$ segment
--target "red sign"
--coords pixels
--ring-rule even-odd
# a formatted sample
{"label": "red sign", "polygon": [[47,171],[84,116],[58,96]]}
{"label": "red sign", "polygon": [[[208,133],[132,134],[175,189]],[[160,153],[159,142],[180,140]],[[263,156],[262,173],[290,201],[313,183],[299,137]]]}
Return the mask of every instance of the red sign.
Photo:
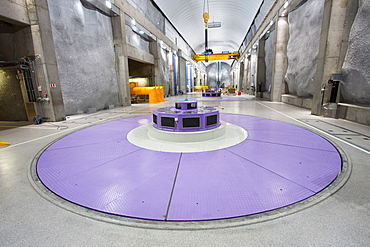
{"label": "red sign", "polygon": [[50,84],[51,89],[52,87],[56,87],[56,84]]}

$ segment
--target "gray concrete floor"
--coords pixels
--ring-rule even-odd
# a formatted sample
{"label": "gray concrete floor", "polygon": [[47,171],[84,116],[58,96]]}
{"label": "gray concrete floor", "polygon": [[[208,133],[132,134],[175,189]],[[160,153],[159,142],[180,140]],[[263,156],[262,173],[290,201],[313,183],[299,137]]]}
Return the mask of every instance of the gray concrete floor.
{"label": "gray concrete floor", "polygon": [[[128,226],[102,221],[71,212],[49,200],[35,189],[30,175],[31,164],[39,151],[54,140],[71,132],[105,121],[150,114],[153,109],[165,106],[172,106],[176,100],[184,96],[166,98],[165,103],[153,104],[140,104],[101,111],[96,113],[71,116],[66,121],[36,125],[19,122],[0,122],[0,142],[11,142],[12,144],[0,148],[0,246],[370,246],[370,127],[343,120],[326,118],[311,115],[310,111],[285,104],[266,101],[258,101],[248,97],[246,101],[201,102],[202,104],[223,106],[222,113],[244,114],[277,120],[304,127],[319,133],[333,142],[344,151],[350,161],[352,168],[351,176],[344,186],[328,198],[297,212],[263,222],[252,224],[242,223],[235,227],[228,227],[220,222],[220,228],[208,230],[167,230],[142,227]],[[214,227],[219,222],[212,222]],[[162,227],[167,228],[164,221]]]}

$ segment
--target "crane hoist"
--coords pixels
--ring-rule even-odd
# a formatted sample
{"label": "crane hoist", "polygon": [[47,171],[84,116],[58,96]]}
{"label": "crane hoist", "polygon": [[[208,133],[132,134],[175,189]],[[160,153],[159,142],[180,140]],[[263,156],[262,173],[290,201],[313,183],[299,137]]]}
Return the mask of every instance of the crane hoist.
{"label": "crane hoist", "polygon": [[209,49],[208,46],[208,23],[210,15],[209,14],[209,5],[208,0],[204,0],[203,11],[203,18],[205,25],[205,53],[213,54],[212,49]]}
{"label": "crane hoist", "polygon": [[239,59],[240,55],[238,52],[234,52],[230,53],[231,52],[213,53],[213,51],[208,46],[208,29],[211,28],[217,27],[221,27],[221,23],[219,22],[213,22],[209,24],[208,22],[210,18],[209,11],[209,5],[208,0],[204,0],[203,11],[203,17],[205,28],[205,51],[202,53],[193,55],[193,59],[196,61],[205,61],[207,62],[211,60],[224,60],[235,59]]}

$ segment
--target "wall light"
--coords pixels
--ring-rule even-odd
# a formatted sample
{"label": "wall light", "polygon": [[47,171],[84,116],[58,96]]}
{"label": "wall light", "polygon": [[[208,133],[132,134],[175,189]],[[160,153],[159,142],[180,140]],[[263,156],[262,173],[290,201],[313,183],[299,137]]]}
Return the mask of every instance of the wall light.
{"label": "wall light", "polygon": [[286,1],[283,6],[284,10],[285,9],[288,7],[289,3],[290,2]]}
{"label": "wall light", "polygon": [[115,16],[119,16],[120,10],[117,6],[110,1],[108,0],[84,0],[84,1],[89,3],[94,6],[102,12],[107,15],[112,17]]}
{"label": "wall light", "polygon": [[161,40],[159,40],[159,44],[162,49],[166,50],[167,48],[163,41]]}
{"label": "wall light", "polygon": [[[287,16],[290,11],[291,7],[290,6],[289,0],[287,0],[282,6],[279,11],[279,16],[283,17]],[[296,2],[300,2],[302,1],[298,1]]]}
{"label": "wall light", "polygon": [[106,3],[106,5],[110,10],[112,7],[112,3],[110,1],[106,0],[105,5]]}

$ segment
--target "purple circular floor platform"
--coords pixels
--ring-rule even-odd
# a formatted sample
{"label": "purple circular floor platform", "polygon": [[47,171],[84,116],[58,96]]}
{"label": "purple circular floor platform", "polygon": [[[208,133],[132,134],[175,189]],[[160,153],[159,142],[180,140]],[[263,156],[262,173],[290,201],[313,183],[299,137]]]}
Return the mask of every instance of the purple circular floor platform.
{"label": "purple circular floor platform", "polygon": [[305,129],[285,123],[262,118],[241,115],[221,114],[221,120],[244,127],[250,136],[243,142],[225,149],[200,153],[171,153],[148,150],[135,146],[127,141],[126,136],[132,129],[151,122],[152,115],[118,120],[97,125],[75,132],[53,143],[42,153],[37,162],[36,171],[43,184],[50,190],[64,199],[87,208],[111,214],[136,218],[165,221],[199,221],[231,218],[255,214],[272,210],[296,203],[314,195],[329,185],[341,171],[342,160],[340,155],[332,144],[320,136]]}

